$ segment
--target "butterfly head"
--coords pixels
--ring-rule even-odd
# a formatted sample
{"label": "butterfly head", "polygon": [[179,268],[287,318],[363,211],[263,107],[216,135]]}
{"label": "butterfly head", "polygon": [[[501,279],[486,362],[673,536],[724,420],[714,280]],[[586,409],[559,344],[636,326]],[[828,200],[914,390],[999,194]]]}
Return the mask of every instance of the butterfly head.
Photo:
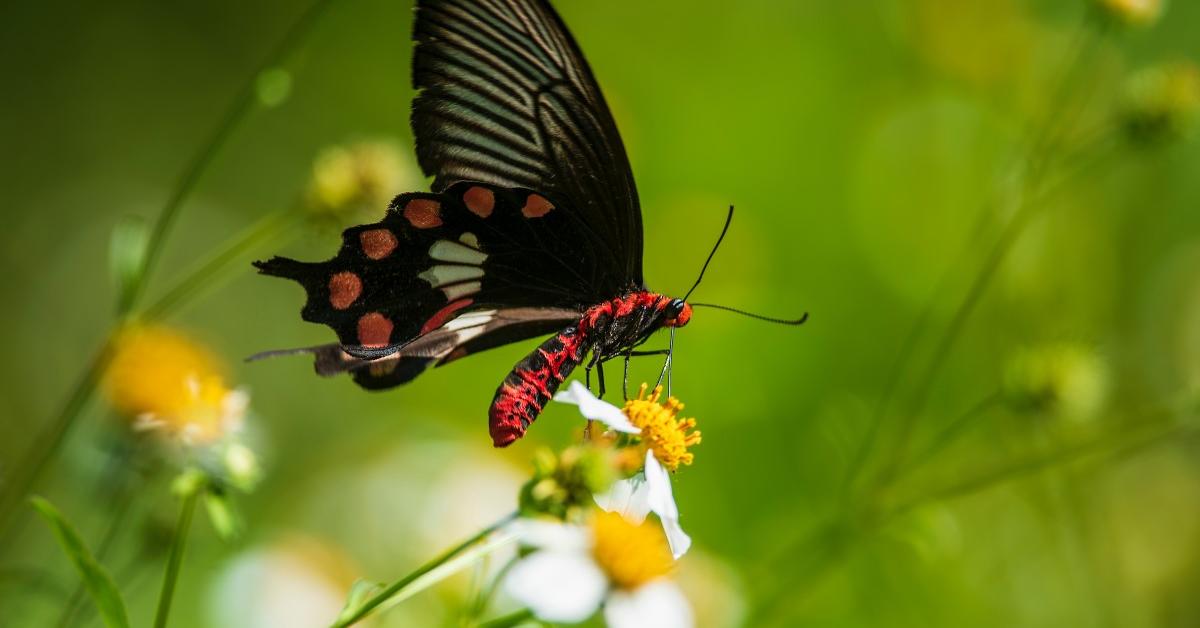
{"label": "butterfly head", "polygon": [[663,325],[669,327],[683,327],[689,322],[692,315],[692,307],[682,299],[675,298],[668,301],[663,308],[664,317],[663,321]]}

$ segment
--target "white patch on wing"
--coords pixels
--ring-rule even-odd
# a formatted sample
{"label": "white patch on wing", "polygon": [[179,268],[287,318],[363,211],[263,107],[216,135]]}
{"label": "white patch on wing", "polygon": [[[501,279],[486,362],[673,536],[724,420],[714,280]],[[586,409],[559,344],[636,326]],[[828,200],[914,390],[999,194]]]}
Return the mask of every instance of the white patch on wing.
{"label": "white patch on wing", "polygon": [[497,313],[497,310],[486,310],[467,313],[460,316],[446,323],[442,328],[453,331],[460,330],[470,327],[482,326],[491,321]]}
{"label": "white patch on wing", "polygon": [[436,265],[420,273],[418,277],[430,283],[435,288],[449,284],[472,279],[478,279],[483,277],[484,273],[483,269],[477,266],[445,265]]}
{"label": "white patch on wing", "polygon": [[482,250],[476,235],[470,232],[465,232],[460,236],[459,241],[464,244],[478,251]]}
{"label": "white patch on wing", "polygon": [[[483,263],[488,257],[485,253],[460,243],[447,240],[438,240],[430,247],[429,254],[432,259],[439,261],[461,264],[478,265]],[[471,234],[464,234],[464,237]]]}
{"label": "white patch on wing", "polygon": [[475,293],[479,291],[481,287],[481,282],[477,281],[460,283],[449,285],[442,288],[442,290],[445,294],[448,301],[453,301],[461,297]]}

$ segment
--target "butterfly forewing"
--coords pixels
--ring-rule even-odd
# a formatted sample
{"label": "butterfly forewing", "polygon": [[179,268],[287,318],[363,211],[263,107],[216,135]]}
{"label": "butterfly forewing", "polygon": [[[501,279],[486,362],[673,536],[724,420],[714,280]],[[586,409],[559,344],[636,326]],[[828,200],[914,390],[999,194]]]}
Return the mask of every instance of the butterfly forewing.
{"label": "butterfly forewing", "polygon": [[[422,357],[441,357],[445,343],[457,345],[510,324],[522,324],[504,335],[505,341],[515,341],[514,330],[528,334],[545,333],[546,325],[530,328],[529,321],[561,321],[576,317],[600,279],[585,273],[598,265],[587,248],[572,246],[578,237],[577,226],[549,198],[528,190],[504,189],[465,181],[440,193],[413,193],[397,196],[383,221],[346,229],[338,256],[325,262],[309,263],[278,257],[256,264],[265,273],[294,279],[305,287],[308,299],[301,313],[305,320],[330,325],[350,356],[368,359],[380,358],[423,338],[410,352],[424,350]],[[483,312],[520,312],[506,316],[480,317]],[[466,326],[460,317],[475,316],[476,325]],[[448,325],[455,334],[437,333]],[[439,341],[438,350],[428,348]]]}
{"label": "butterfly forewing", "polygon": [[563,23],[544,0],[420,0],[417,9],[413,80],[420,93],[413,104],[412,122],[420,164],[426,173],[434,176],[435,191],[462,180],[482,181],[505,187],[524,187],[557,198],[577,223],[583,237],[575,244],[599,249],[603,281],[596,301],[641,285],[642,228],[637,193],[625,151],[610,112],[584,58]]}

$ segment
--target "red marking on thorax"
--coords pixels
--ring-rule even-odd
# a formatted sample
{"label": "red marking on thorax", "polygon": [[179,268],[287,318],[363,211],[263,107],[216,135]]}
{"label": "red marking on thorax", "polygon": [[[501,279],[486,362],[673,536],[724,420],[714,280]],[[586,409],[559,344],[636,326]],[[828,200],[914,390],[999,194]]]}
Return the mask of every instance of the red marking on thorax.
{"label": "red marking on thorax", "polygon": [[403,211],[404,217],[415,227],[419,229],[427,229],[443,225],[440,215],[440,203],[432,199],[415,198],[409,201]]}
{"label": "red marking on thorax", "polygon": [[590,334],[600,323],[602,317],[606,316],[613,319],[629,316],[640,309],[649,308],[660,310],[669,303],[671,299],[663,295],[646,291],[638,291],[606,301],[590,308],[581,316],[580,329],[584,335]]}
{"label": "red marking on thorax", "polygon": [[350,307],[360,295],[362,290],[362,281],[354,272],[344,271],[331,275],[328,287],[330,304],[334,309],[344,310]]}
{"label": "red marking on thorax", "polygon": [[361,345],[367,347],[382,347],[389,344],[392,331],[394,326],[392,322],[382,314],[378,312],[373,312],[363,316],[358,320],[357,327],[358,338]]}
{"label": "red marking on thorax", "polygon": [[360,243],[365,254],[372,260],[379,260],[385,258],[391,254],[398,245],[397,237],[388,229],[380,228],[361,232],[359,237]]}
{"label": "red marking on thorax", "polygon": [[425,334],[442,326],[449,318],[453,314],[459,310],[472,304],[474,299],[469,298],[466,298],[451,302],[436,312],[421,328],[420,334]]}

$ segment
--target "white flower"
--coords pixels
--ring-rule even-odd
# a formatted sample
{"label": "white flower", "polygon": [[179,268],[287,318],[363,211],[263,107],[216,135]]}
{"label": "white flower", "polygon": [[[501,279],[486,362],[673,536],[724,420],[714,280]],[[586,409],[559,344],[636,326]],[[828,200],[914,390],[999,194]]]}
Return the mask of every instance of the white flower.
{"label": "white flower", "polygon": [[539,619],[551,622],[576,623],[586,620],[602,607],[606,623],[613,628],[689,628],[694,624],[691,609],[678,587],[666,577],[674,564],[657,528],[634,524],[613,513],[597,514],[590,526],[526,519],[515,522],[513,529],[523,544],[537,549],[514,565],[505,580],[505,589],[514,599],[528,607]]}
{"label": "white flower", "polygon": [[[647,446],[643,471],[631,478],[615,482],[609,492],[594,496],[600,508],[610,512],[617,512],[639,524],[649,512],[654,512],[662,522],[673,556],[677,559],[686,553],[691,545],[691,539],[680,526],[678,508],[674,498],[668,469],[659,458],[661,447]],[[625,411],[594,396],[589,389],[578,381],[573,381],[567,390],[555,396],[555,400],[579,406],[582,415],[587,419],[600,421],[615,431],[645,436],[647,441],[676,440],[683,444],[676,446],[688,456],[685,460],[677,454],[664,462],[676,466],[690,462],[690,454],[686,454],[686,447],[699,441],[699,433],[685,434],[693,423],[676,421],[673,414],[683,406],[669,399],[666,407],[657,403],[657,390],[651,398],[644,398],[644,388],[638,399],[629,404],[647,404],[659,410],[657,418],[669,420],[638,427]],[[634,418],[642,418],[643,412],[634,412]]]}

